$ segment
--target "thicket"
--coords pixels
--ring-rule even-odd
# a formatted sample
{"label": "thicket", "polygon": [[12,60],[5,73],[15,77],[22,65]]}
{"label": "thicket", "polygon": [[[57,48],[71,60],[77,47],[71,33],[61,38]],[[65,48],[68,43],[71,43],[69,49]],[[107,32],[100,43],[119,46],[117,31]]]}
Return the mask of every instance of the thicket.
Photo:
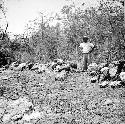
{"label": "thicket", "polygon": [[[30,37],[22,35],[18,36],[13,40],[10,40],[6,31],[2,31],[1,35],[0,44],[1,50],[8,51],[4,54],[10,53],[9,54],[11,61],[18,60],[22,62],[27,61],[38,61],[47,62],[56,58],[60,58],[68,60],[74,60],[79,61],[82,57],[82,53],[80,49],[79,50],[79,45],[82,41],[82,36],[87,35],[91,41],[96,47],[92,55],[92,61],[99,62],[109,61],[123,59],[125,58],[125,42],[124,11],[124,0],[100,0],[98,7],[90,7],[83,10],[84,4],[81,5],[81,7],[77,7],[74,3],[64,6],[61,11],[62,15],[57,14],[56,19],[62,22],[62,24],[58,23],[54,26],[50,26],[48,21],[44,20],[42,15],[39,23],[34,22],[34,26],[35,25],[39,26],[37,31],[34,30],[33,27],[28,27],[27,32],[32,29]],[[2,10],[2,5],[1,8]]]}

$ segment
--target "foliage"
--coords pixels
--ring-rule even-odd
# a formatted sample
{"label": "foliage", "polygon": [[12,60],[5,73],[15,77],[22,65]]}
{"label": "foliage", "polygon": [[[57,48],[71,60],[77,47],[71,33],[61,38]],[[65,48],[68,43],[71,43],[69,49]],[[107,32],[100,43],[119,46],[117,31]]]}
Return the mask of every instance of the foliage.
{"label": "foliage", "polygon": [[[96,48],[93,55],[93,61],[99,62],[99,61],[110,60],[108,61],[119,59],[124,59],[124,24],[124,12],[122,4],[118,1],[106,0],[101,0],[99,6],[97,7],[91,7],[87,8],[84,12],[83,10],[72,5],[68,6],[65,6],[62,10],[62,11],[64,15],[63,21],[64,25],[64,32],[67,39],[68,46],[72,53],[72,49],[77,51],[73,54],[76,54],[77,57],[79,52],[76,48],[82,40],[82,36],[87,35],[90,39],[90,41],[96,45]],[[71,11],[74,9],[76,11]]]}
{"label": "foliage", "polygon": [[[35,25],[29,25],[23,35],[16,36],[13,41],[9,39],[7,33],[5,33],[5,38],[0,40],[0,45],[4,48],[9,49],[14,56],[16,60],[18,59],[21,61],[28,61],[28,59],[34,61],[38,61],[47,62],[56,58],[60,58],[68,60],[74,60],[79,61],[82,57],[82,53],[78,45],[82,42],[82,37],[85,35],[89,37],[90,42],[92,42],[96,47],[92,55],[92,61],[99,62],[110,61],[120,59],[124,59],[125,46],[124,37],[125,32],[124,21],[124,5],[122,0],[100,0],[98,7],[90,7],[83,10],[81,6],[84,6],[84,4],[78,7],[76,6],[74,2],[69,5],[64,6],[61,11],[63,15],[56,14],[55,17],[51,17],[47,18],[42,14],[40,21],[36,20],[32,21]],[[50,22],[54,20],[60,20],[62,24],[58,23],[54,26],[50,26]],[[30,34],[30,38],[28,33],[26,35],[25,32],[29,32]],[[34,27],[38,27],[36,31]]]}
{"label": "foliage", "polygon": [[2,20],[6,20],[5,27],[5,29],[3,29],[0,25],[0,67],[4,66],[2,65],[10,64],[10,63],[14,58],[12,54],[11,53],[10,49],[9,45],[10,47],[10,42],[9,37],[7,33],[8,23],[6,15],[6,8],[4,2],[6,1],[2,0],[0,2],[0,11],[1,11],[3,16],[1,16],[0,22]]}

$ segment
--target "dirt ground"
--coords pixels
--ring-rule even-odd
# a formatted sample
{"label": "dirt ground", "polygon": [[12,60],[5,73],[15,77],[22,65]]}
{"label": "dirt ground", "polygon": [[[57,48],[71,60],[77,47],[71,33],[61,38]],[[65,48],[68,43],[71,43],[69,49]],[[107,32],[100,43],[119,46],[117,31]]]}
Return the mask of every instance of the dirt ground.
{"label": "dirt ground", "polygon": [[[100,88],[97,82],[95,83],[91,83],[90,81],[90,77],[87,73],[83,72],[79,73],[71,73],[67,78],[65,81],[55,81],[54,78],[46,74],[35,74],[37,73],[31,71],[17,72],[11,72],[13,71],[9,72],[1,73],[0,76],[1,77],[0,82],[1,87],[4,87],[4,91],[3,96],[1,92],[1,97],[3,97],[14,100],[19,98],[19,97],[23,95],[29,97],[32,103],[40,109],[40,111],[46,111],[47,115],[38,120],[33,120],[29,123],[31,124],[125,124],[125,89],[124,87],[118,88],[114,88],[108,87],[104,88]],[[17,124],[17,122],[12,122],[13,124]],[[18,122],[18,124],[22,124],[22,122]],[[8,77],[7,79],[4,77]]]}

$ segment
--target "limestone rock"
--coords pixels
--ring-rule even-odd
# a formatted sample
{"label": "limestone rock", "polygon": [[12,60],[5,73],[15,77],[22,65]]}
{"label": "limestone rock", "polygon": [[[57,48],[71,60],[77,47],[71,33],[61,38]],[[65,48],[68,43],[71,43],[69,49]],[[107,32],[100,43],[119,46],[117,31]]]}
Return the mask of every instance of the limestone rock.
{"label": "limestone rock", "polygon": [[3,117],[2,121],[3,119],[3,122],[7,122],[11,120],[9,119],[15,120],[22,117],[23,114],[27,111],[28,111],[31,106],[33,106],[33,104],[27,99],[29,98],[23,97],[18,98],[20,99],[14,100],[10,100],[7,102],[6,113]]}
{"label": "limestone rock", "polygon": [[123,81],[125,81],[125,72],[121,72],[120,75],[120,79]]}
{"label": "limestone rock", "polygon": [[98,85],[102,88],[108,86],[109,82],[110,81],[104,81],[102,82]]}
{"label": "limestone rock", "polygon": [[117,66],[115,67],[113,67],[109,69],[109,73],[111,77],[114,77],[116,75],[117,71]]}
{"label": "limestone rock", "polygon": [[109,86],[114,87],[112,86],[116,87],[114,86],[120,86],[121,85],[121,81],[113,81],[109,83]]}

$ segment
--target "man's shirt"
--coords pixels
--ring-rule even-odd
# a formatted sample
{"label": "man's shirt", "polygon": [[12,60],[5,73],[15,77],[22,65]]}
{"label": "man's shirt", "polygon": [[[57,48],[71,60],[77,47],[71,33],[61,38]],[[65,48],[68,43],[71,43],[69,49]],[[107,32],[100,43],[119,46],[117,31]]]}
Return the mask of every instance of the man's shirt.
{"label": "man's shirt", "polygon": [[81,47],[83,48],[82,52],[85,53],[89,53],[92,49],[94,46],[92,43],[88,42],[89,43],[81,43],[80,46]]}

